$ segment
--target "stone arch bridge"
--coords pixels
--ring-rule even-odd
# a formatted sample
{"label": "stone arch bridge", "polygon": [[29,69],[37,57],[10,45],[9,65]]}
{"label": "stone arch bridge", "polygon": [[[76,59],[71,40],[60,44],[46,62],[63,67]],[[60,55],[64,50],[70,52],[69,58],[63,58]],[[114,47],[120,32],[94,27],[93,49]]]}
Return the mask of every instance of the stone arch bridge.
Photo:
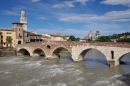
{"label": "stone arch bridge", "polygon": [[58,58],[59,56],[59,52],[64,48],[68,50],[71,54],[71,59],[72,57],[73,61],[82,61],[85,55],[89,50],[94,49],[98,50],[99,51],[103,54],[104,54],[106,58],[109,65],[111,66],[115,66],[119,65],[121,60],[123,56],[129,53],[130,53],[130,44],[124,43],[114,43],[98,42],[93,43],[81,42],[33,42],[35,43],[30,43],[19,45],[18,45],[16,49],[17,49],[17,55],[20,55],[25,53],[25,51],[29,51],[27,52],[31,55],[29,56],[36,56],[40,54],[37,52],[43,51],[45,55],[45,58],[52,58],[50,59],[54,58]]}

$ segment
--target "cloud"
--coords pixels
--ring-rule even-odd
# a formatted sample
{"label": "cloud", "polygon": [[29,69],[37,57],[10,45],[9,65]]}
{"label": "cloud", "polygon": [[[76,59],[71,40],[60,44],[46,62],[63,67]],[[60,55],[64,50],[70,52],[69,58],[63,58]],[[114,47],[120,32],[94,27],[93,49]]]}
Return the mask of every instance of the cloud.
{"label": "cloud", "polygon": [[70,1],[65,1],[59,4],[57,4],[53,5],[53,8],[57,8],[70,7],[75,7],[74,3],[81,3],[81,5],[87,5],[85,4],[89,1],[94,1],[92,0],[72,0]]}
{"label": "cloud", "polygon": [[108,12],[101,16],[99,16],[96,14],[80,14],[74,15],[76,14],[72,15],[67,14],[69,15],[68,16],[66,15],[67,16],[63,16],[58,20],[63,21],[77,22],[75,21],[80,22],[88,22],[86,21],[91,22],[111,22],[109,21],[113,22],[111,21],[115,22],[128,21],[130,21],[130,9],[123,11],[114,11]]}
{"label": "cloud", "polygon": [[44,17],[40,17],[36,19],[44,20],[47,18]]}
{"label": "cloud", "polygon": [[70,7],[75,7],[73,3],[73,1],[65,1],[60,4],[57,4],[53,5],[53,8],[57,8]]}
{"label": "cloud", "polygon": [[[130,31],[128,24],[127,26],[123,26],[119,24],[115,23],[106,23],[92,22],[93,23],[88,23],[84,25],[81,26],[80,24],[81,27],[74,27],[76,28],[72,27],[74,28],[69,27],[71,28],[65,27],[58,27],[50,28],[52,27],[48,28],[43,28],[39,29],[41,28],[37,29],[39,28],[35,29],[40,33],[38,34],[42,34],[44,33],[51,34],[62,33],[62,35],[76,35],[74,36],[82,38],[86,36],[87,36],[90,31],[90,29],[93,33],[94,35],[96,31],[100,31],[101,35],[109,35],[119,33]],[[124,28],[126,29],[121,29]]]}
{"label": "cloud", "polygon": [[102,4],[115,5],[122,5],[129,6],[130,8],[130,0],[105,0],[101,2]]}
{"label": "cloud", "polygon": [[38,2],[42,0],[40,0],[32,0],[32,2]]}
{"label": "cloud", "polygon": [[86,2],[90,0],[75,0],[75,2],[78,2],[82,4],[82,5],[86,5]]}
{"label": "cloud", "polygon": [[[90,30],[84,29],[80,30],[80,29],[66,28],[62,29],[53,29],[47,28],[44,28],[40,29],[36,29],[39,33],[40,34],[45,34],[43,33],[51,34],[62,33],[62,35],[71,35],[80,36],[81,37],[82,36],[83,37],[87,35],[89,31]],[[31,32],[31,29],[30,30]],[[79,35],[79,33],[80,33],[80,34]]]}
{"label": "cloud", "polygon": [[7,15],[19,15],[19,13],[11,11],[3,11],[0,13]]}

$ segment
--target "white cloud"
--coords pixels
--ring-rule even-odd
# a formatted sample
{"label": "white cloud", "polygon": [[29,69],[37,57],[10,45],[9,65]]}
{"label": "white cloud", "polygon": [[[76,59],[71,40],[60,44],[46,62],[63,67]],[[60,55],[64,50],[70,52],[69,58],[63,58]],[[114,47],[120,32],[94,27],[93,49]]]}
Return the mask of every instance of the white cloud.
{"label": "white cloud", "polygon": [[47,18],[44,17],[40,17],[36,19],[44,20]]}
{"label": "white cloud", "polygon": [[19,13],[11,11],[3,11],[0,13],[7,15],[19,15]]}
{"label": "white cloud", "polygon": [[53,5],[53,8],[57,8],[70,7],[75,7],[73,3],[73,1],[65,1],[60,4],[57,4]]}
{"label": "white cloud", "polygon": [[66,1],[64,2],[67,7],[75,7],[73,3],[73,1]]}
{"label": "white cloud", "polygon": [[75,2],[79,2],[83,5],[86,5],[86,2],[90,0],[75,0]]}
{"label": "white cloud", "polygon": [[[40,33],[38,34],[48,33],[46,34],[51,34],[62,33],[62,35],[71,35],[80,36],[78,35],[82,36],[86,36],[90,30],[84,29],[80,30],[82,29],[71,29],[67,28],[61,29],[55,29],[46,28],[42,29],[35,29]],[[31,31],[31,30],[30,29],[30,31]],[[80,34],[79,35],[79,33],[80,33]]]}
{"label": "white cloud", "polygon": [[70,7],[75,7],[74,3],[81,3],[83,5],[87,5],[85,4],[89,1],[94,1],[92,0],[71,0],[69,1],[65,1],[59,4],[57,4],[53,5],[53,8],[57,8]]}
{"label": "white cloud", "polygon": [[118,4],[129,6],[130,8],[130,0],[105,0],[101,2],[102,4],[115,5],[120,5]]}
{"label": "white cloud", "polygon": [[[113,34],[120,33],[128,31],[130,31],[129,26],[123,26],[119,24],[113,23],[102,23],[94,22],[92,23],[88,23],[79,28],[78,27],[76,28],[69,28],[59,27],[61,28],[56,27],[52,29],[53,28],[47,28],[37,29],[39,28],[35,29],[39,32],[39,34],[47,33],[50,34],[62,33],[62,35],[75,35],[77,37],[83,38],[83,37],[87,36],[90,30],[93,32],[94,35],[96,31],[100,31],[101,35],[109,35]],[[122,28],[126,28],[127,29],[122,29]]]}
{"label": "white cloud", "polygon": [[32,0],[32,2],[38,2],[42,0],[40,0]]}
{"label": "white cloud", "polygon": [[80,14],[74,15],[76,14],[72,15],[67,14],[69,15],[68,16],[66,15],[67,16],[63,16],[58,20],[63,21],[77,22],[76,21],[80,22],[78,21],[83,22],[88,22],[86,21],[93,22],[104,22],[117,21],[115,22],[120,21],[130,21],[130,8],[129,10],[121,11],[114,11],[108,12],[101,16],[99,16],[95,14]]}
{"label": "white cloud", "polygon": [[62,4],[56,4],[52,6],[54,7],[52,8],[62,8],[66,6]]}

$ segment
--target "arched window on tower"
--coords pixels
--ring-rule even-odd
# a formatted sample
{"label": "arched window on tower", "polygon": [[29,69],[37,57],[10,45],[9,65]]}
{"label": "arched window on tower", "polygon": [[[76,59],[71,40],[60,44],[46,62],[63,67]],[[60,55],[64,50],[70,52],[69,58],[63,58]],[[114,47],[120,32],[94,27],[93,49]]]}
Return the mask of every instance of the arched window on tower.
{"label": "arched window on tower", "polygon": [[19,39],[18,44],[21,44],[21,41]]}

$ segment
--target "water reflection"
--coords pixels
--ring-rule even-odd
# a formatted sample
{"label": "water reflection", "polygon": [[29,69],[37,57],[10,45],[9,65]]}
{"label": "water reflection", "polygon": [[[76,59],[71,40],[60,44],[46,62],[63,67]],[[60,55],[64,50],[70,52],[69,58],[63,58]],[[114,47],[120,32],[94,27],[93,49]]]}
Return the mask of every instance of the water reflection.
{"label": "water reflection", "polygon": [[130,73],[126,74],[124,74],[121,76],[117,78],[119,80],[123,82],[128,86],[130,86]]}
{"label": "water reflection", "polygon": [[130,65],[130,53],[127,54],[121,59],[121,63],[122,61],[124,65]]}
{"label": "water reflection", "polygon": [[88,63],[87,65],[91,66],[100,67],[101,65],[105,65],[103,66],[108,65],[106,58],[100,51],[93,49],[89,51],[88,51],[85,56],[84,59],[84,61]]}

